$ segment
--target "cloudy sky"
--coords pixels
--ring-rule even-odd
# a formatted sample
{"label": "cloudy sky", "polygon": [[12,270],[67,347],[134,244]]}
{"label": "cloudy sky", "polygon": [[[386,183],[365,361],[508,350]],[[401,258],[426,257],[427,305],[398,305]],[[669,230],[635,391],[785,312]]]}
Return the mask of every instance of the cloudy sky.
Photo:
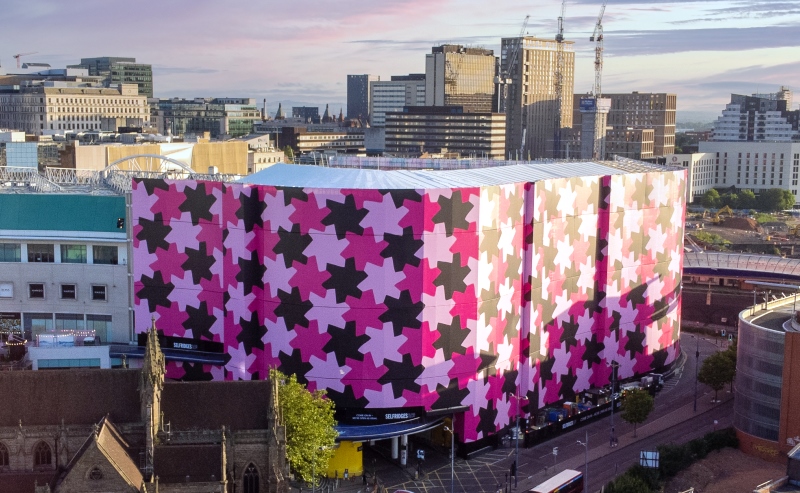
{"label": "cloudy sky", "polygon": [[[553,38],[561,5],[559,0],[239,0],[235,3],[205,0],[175,0],[122,2],[117,0],[5,0],[0,3],[0,62],[5,71],[15,73],[14,53],[38,52],[22,60],[50,63],[54,68],[77,62],[84,56],[128,56],[153,65],[155,93],[158,97],[239,96],[266,98],[271,113],[279,101],[330,104],[335,111],[346,102],[346,74],[368,73],[388,79],[389,75],[424,71],[424,56],[434,44],[457,43],[498,50],[500,38],[518,36],[525,15],[531,15],[526,34]],[[679,112],[697,111],[720,112],[731,93],[775,92],[781,84],[793,87],[800,74],[800,1],[722,0],[698,1],[608,0],[604,18],[605,56],[603,83],[604,92],[676,92]],[[602,0],[567,0],[564,36],[576,42],[575,92],[589,91],[593,82],[593,44],[589,42]]]}

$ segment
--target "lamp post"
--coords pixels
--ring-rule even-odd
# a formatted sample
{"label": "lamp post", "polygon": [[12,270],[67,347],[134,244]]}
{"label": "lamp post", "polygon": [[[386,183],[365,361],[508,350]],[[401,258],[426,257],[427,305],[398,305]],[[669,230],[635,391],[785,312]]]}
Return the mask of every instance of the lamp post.
{"label": "lamp post", "polygon": [[[312,460],[312,493],[316,493],[316,453]],[[323,451],[327,449],[327,447],[319,447],[319,452]]]}
{"label": "lamp post", "polygon": [[589,485],[588,478],[588,430],[586,430],[585,435],[585,442],[577,441],[577,443],[585,448],[585,463],[584,484],[584,493],[588,493],[588,483]]}
{"label": "lamp post", "polygon": [[612,361],[610,364],[612,370],[611,381],[611,416],[610,423],[611,427],[610,434],[610,444],[613,448],[615,440],[614,413],[615,407],[616,381],[616,371],[619,365],[616,361]]}
{"label": "lamp post", "polygon": [[520,437],[519,422],[520,406],[518,390],[517,390],[514,396],[516,400],[515,434],[514,436],[515,440],[515,457],[512,470],[512,473],[514,477],[514,488],[516,489],[518,485],[518,470],[519,464],[518,460],[519,456],[519,448],[518,446]]}
{"label": "lamp post", "polygon": [[694,412],[697,413],[697,395],[698,383],[699,361],[699,336],[695,335],[696,341],[696,376],[695,380],[694,399]]}
{"label": "lamp post", "polygon": [[449,432],[451,435],[451,449],[450,453],[451,457],[451,474],[450,489],[450,493],[454,493],[454,456],[455,452],[454,445],[454,429],[453,431],[454,423],[454,414],[451,419],[451,427],[444,425],[444,430]]}

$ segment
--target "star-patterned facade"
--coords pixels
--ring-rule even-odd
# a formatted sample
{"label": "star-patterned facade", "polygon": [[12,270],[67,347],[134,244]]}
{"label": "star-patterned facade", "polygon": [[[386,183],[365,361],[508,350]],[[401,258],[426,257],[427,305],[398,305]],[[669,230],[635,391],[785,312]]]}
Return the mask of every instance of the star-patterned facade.
{"label": "star-patterned facade", "polygon": [[[619,379],[669,364],[678,356],[680,291],[683,221],[686,174],[684,170],[641,168],[639,172],[547,179],[486,186],[379,190],[287,187],[190,181],[134,180],[133,210],[136,332],[145,332],[153,315],[166,335],[218,342],[226,349],[225,366],[168,364],[169,377],[199,379],[263,378],[271,366],[297,375],[313,389],[326,389],[339,408],[391,409],[416,407],[431,410],[465,406],[463,419],[456,419],[459,439],[468,442],[484,439],[512,423],[518,408],[525,414],[609,381],[608,362],[619,362]],[[519,394],[522,405],[509,405],[508,395]]]}

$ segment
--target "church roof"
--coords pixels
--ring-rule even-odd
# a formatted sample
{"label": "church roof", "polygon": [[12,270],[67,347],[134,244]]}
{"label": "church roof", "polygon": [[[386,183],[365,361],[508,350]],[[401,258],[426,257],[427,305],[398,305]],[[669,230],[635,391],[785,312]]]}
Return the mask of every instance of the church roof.
{"label": "church roof", "polygon": [[22,371],[0,372],[0,395],[4,396],[3,404],[0,408],[0,426],[16,426],[21,420],[24,425],[55,425],[63,422],[73,425],[98,423],[106,414],[116,423],[140,422],[140,401],[138,391],[140,370],[73,369],[66,370]]}
{"label": "church roof", "polygon": [[221,477],[221,444],[199,445],[162,445],[154,448],[154,473],[159,479],[159,483],[170,484],[187,482],[186,478],[189,476],[189,482],[219,481]]}
{"label": "church roof", "polygon": [[[66,466],[66,476],[72,475],[72,470],[81,460],[87,451],[95,447],[106,459],[111,467],[133,488],[137,488],[141,485],[143,477],[128,451],[128,445],[110,421],[104,418],[97,426],[96,433],[92,433]],[[76,474],[82,474],[83,470],[77,470]]]}
{"label": "church roof", "polygon": [[223,425],[234,431],[264,429],[268,428],[269,399],[271,388],[269,381],[256,381],[181,382],[165,382],[162,394],[162,411],[164,415],[164,423],[169,422],[173,431],[196,429],[220,429]]}

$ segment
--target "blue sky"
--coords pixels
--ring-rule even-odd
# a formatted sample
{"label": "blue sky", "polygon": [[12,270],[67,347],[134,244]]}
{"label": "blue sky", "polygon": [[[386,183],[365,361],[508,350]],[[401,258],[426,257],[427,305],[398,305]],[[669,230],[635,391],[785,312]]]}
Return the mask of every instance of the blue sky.
{"label": "blue sky", "polygon": [[[424,56],[434,44],[455,43],[498,49],[501,37],[513,37],[519,33],[525,15],[531,15],[526,34],[553,38],[561,5],[558,0],[372,0],[240,0],[236,2],[181,0],[123,2],[103,0],[6,0],[0,4],[0,62],[6,72],[15,72],[14,53],[39,52],[23,59],[59,67],[92,56],[129,56],[153,65],[156,97],[245,96],[267,99],[271,113],[279,100],[333,105],[334,112],[346,101],[346,74],[371,72],[387,79],[390,75],[424,71]],[[645,1],[609,0],[604,17],[605,53],[603,84],[604,92],[670,92],[678,94],[678,111],[721,112],[731,93],[775,92],[780,84],[792,87],[800,72],[800,1]],[[602,1],[568,0],[564,34],[577,47],[575,92],[589,91],[593,82],[593,45],[589,41]]]}

